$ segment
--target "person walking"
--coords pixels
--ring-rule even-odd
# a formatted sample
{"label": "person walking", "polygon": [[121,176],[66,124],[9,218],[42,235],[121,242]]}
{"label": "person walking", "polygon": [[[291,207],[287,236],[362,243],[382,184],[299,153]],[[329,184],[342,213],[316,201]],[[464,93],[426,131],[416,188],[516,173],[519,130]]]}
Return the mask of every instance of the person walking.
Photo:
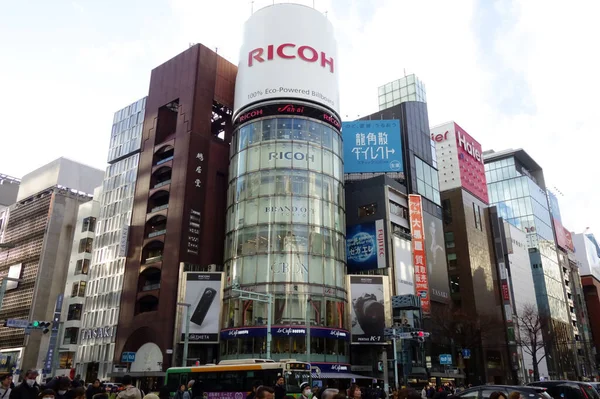
{"label": "person walking", "polygon": [[278,376],[274,390],[275,399],[284,399],[287,393],[285,388],[284,381],[284,377],[282,376]]}
{"label": "person walking", "polygon": [[86,390],[86,399],[93,399],[93,396],[100,393],[104,393],[104,391],[101,386],[100,380],[96,379],[92,384],[90,384]]}
{"label": "person walking", "polygon": [[37,399],[38,394],[40,390],[36,380],[39,374],[37,370],[31,369],[26,372],[24,381],[13,389],[10,394],[9,399]]}
{"label": "person walking", "polygon": [[3,374],[0,378],[0,399],[8,399],[10,398],[12,379],[12,375],[10,374]]}
{"label": "person walking", "polygon": [[350,387],[348,394],[348,398],[351,399],[361,399],[362,397],[362,393],[361,389],[358,385],[354,384]]}
{"label": "person walking", "polygon": [[190,380],[187,385],[187,390],[184,391],[183,395],[183,399],[193,399],[192,390],[195,383],[195,380]]}
{"label": "person walking", "polygon": [[54,389],[56,393],[55,398],[58,399],[73,399],[71,395],[70,389],[71,383],[70,379],[67,377],[60,377],[57,383],[54,388]]}
{"label": "person walking", "polygon": [[312,397],[312,391],[309,383],[307,382],[303,382],[300,387],[301,395],[301,399],[311,399]]}
{"label": "person walking", "polygon": [[118,399],[142,399],[142,394],[140,390],[136,387],[132,385],[132,377],[129,375],[125,375],[122,380],[122,382],[124,389],[117,396]]}

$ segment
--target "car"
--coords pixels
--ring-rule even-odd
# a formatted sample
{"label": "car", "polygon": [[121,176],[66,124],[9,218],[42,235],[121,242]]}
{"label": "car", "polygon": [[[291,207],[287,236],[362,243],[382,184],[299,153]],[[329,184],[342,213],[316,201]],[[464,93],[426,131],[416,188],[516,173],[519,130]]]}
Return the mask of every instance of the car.
{"label": "car", "polygon": [[596,391],[600,393],[600,383],[598,382],[590,382],[590,386],[591,384],[592,386]]}
{"label": "car", "polygon": [[121,383],[105,382],[101,384],[102,385],[107,393],[116,392],[122,391],[123,387]]}
{"label": "car", "polygon": [[546,389],[541,387],[525,386],[501,385],[482,385],[467,389],[453,396],[452,398],[469,399],[488,399],[493,392],[502,392],[507,399],[511,392],[518,392],[526,399],[552,399],[550,395],[547,394]]}
{"label": "car", "polygon": [[533,386],[546,388],[549,395],[556,399],[600,399],[600,395],[590,383],[576,381],[560,380],[552,380],[550,381],[541,381],[528,384],[529,386]]}

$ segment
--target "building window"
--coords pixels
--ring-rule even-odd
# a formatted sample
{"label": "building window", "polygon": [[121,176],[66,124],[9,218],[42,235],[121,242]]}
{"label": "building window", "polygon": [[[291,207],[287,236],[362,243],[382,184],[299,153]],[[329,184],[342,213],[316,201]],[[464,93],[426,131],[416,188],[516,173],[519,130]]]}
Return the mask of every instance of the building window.
{"label": "building window", "polygon": [[77,344],[78,340],[79,332],[79,328],[73,327],[68,327],[70,328],[65,328],[64,333],[63,345]]}
{"label": "building window", "polygon": [[450,289],[452,294],[456,294],[460,292],[460,289],[459,276],[450,276]]}
{"label": "building window", "polygon": [[72,297],[85,297],[85,293],[86,283],[85,281],[82,281],[78,282],[74,282],[72,286]]}
{"label": "building window", "polygon": [[457,255],[455,254],[448,254],[447,256],[448,266],[448,270],[451,271],[456,269],[457,267]]}
{"label": "building window", "polygon": [[88,217],[83,219],[82,228],[81,232],[95,232],[96,221],[96,217]]}
{"label": "building window", "polygon": [[74,364],[75,352],[62,352],[60,353],[59,362],[59,368],[62,369],[68,369],[72,368]]}
{"label": "building window", "polygon": [[396,203],[392,202],[390,202],[390,213],[398,216],[403,218],[404,219],[408,219],[408,213],[407,209]]}
{"label": "building window", "polygon": [[454,234],[453,232],[446,232],[445,234],[445,238],[446,248],[453,248],[455,247]]}
{"label": "building window", "polygon": [[371,204],[360,206],[358,211],[358,215],[360,218],[375,215],[377,210],[377,204],[375,203],[371,203]]}
{"label": "building window", "polygon": [[480,206],[473,203],[473,209],[474,215],[475,227],[481,231],[483,231],[481,219],[481,211]]}
{"label": "building window", "polygon": [[92,249],[93,239],[91,238],[84,238],[80,240],[78,252],[81,253],[92,253]]}
{"label": "building window", "polygon": [[446,199],[442,201],[443,215],[443,220],[444,224],[451,224],[452,222],[452,214],[451,201],[448,199]]}
{"label": "building window", "polygon": [[81,260],[77,260],[75,272],[74,274],[77,275],[82,274],[87,275],[89,270],[90,260],[88,259],[79,259]]}
{"label": "building window", "polygon": [[82,305],[80,304],[70,304],[68,310],[67,320],[81,320],[82,309]]}
{"label": "building window", "polygon": [[417,157],[415,157],[415,162],[417,178],[417,192],[436,204],[441,205],[439,189],[438,171],[434,168]]}

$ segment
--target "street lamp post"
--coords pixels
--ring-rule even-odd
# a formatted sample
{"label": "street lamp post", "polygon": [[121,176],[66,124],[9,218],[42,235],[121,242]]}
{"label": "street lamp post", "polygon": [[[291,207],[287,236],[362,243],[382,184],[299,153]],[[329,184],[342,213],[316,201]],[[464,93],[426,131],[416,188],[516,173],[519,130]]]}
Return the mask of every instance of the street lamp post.
{"label": "street lamp post", "polygon": [[265,294],[242,290],[238,282],[234,282],[232,285],[232,291],[239,294],[238,298],[243,299],[254,301],[256,302],[267,303],[267,309],[268,313],[267,318],[267,337],[266,358],[271,360],[271,347],[272,335],[271,331],[272,317],[272,309],[273,295],[267,293]]}
{"label": "street lamp post", "polygon": [[311,326],[310,324],[311,320],[310,315],[312,303],[311,302],[311,298],[307,298],[306,327],[306,336],[307,342],[306,341],[307,358],[307,362],[310,363],[311,359]]}
{"label": "street lamp post", "polygon": [[182,367],[186,367],[187,365],[188,350],[189,338],[189,329],[190,323],[189,310],[192,304],[179,302],[176,304],[179,306],[183,306],[185,309],[185,323],[184,343],[183,354]]}

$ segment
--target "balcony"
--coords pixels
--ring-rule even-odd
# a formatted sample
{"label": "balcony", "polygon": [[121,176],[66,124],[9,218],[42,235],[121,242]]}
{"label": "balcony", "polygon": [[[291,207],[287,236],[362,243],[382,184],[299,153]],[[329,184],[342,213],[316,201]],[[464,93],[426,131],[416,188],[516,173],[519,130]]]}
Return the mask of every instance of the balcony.
{"label": "balcony", "polygon": [[144,271],[140,273],[138,280],[138,293],[152,291],[160,289],[161,277],[161,270],[155,267],[147,267]]}
{"label": "balcony", "polygon": [[160,190],[155,193],[149,198],[148,203],[148,208],[147,213],[153,213],[168,208],[169,200],[169,192],[164,190]]}
{"label": "balcony", "polygon": [[143,247],[142,253],[141,264],[147,265],[154,263],[161,262],[163,258],[164,243],[157,241],[152,241]]}
{"label": "balcony", "polygon": [[154,189],[166,186],[171,183],[172,168],[165,166],[158,169],[152,174],[150,186]]}
{"label": "balcony", "polygon": [[149,257],[145,260],[144,264],[149,264],[159,262],[161,262],[163,257],[161,256],[163,255],[159,255],[157,256]]}
{"label": "balcony", "polygon": [[155,164],[155,166],[158,166],[163,164],[167,162],[172,160],[174,157],[173,155],[162,159]]}
{"label": "balcony", "polygon": [[153,295],[146,295],[139,299],[136,304],[135,314],[137,315],[143,313],[152,312],[158,310],[158,305],[159,301],[157,297]]}
{"label": "balcony", "polygon": [[147,238],[151,238],[166,234],[166,224],[167,218],[162,215],[156,215],[150,219],[146,222],[145,231],[145,235]]}
{"label": "balcony", "polygon": [[173,159],[174,155],[174,147],[169,145],[166,145],[155,152],[153,159],[153,166],[156,166],[164,164]]}

